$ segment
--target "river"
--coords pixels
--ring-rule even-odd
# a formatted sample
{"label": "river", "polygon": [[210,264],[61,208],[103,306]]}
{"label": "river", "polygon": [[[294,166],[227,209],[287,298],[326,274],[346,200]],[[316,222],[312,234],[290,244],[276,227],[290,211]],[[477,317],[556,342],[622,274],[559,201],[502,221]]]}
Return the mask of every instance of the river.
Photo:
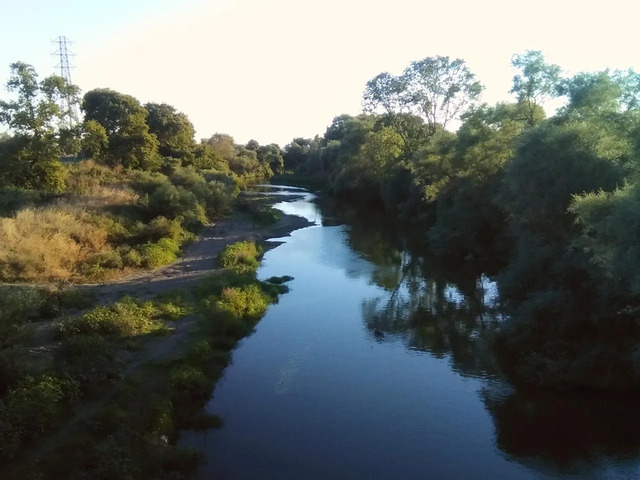
{"label": "river", "polygon": [[[301,199],[276,204],[280,210],[307,218],[315,225],[295,231],[266,253],[258,277],[292,275],[291,291],[270,308],[253,333],[239,344],[206,410],[223,418],[223,428],[202,433],[184,432],[181,443],[197,447],[205,453],[198,478],[230,480],[401,479],[539,479],[551,478],[640,479],[640,416],[634,399],[517,390],[507,382],[488,345],[492,335],[504,320],[497,285],[490,275],[467,274],[409,253],[408,241],[384,226],[357,220],[357,215],[330,214],[317,207],[312,194],[304,192]],[[275,194],[300,194],[301,190],[275,189]]]}

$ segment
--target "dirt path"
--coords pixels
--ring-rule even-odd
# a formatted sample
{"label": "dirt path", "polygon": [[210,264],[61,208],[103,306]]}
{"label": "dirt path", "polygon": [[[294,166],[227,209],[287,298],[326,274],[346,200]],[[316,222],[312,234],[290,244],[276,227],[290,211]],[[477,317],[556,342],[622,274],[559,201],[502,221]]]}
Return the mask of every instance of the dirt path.
{"label": "dirt path", "polygon": [[[187,246],[181,258],[174,263],[165,267],[117,282],[76,286],[95,293],[99,304],[113,303],[125,295],[141,300],[151,299],[161,293],[179,289],[187,289],[204,276],[211,274],[217,270],[217,255],[224,247],[237,241],[250,240],[258,242],[268,239],[287,236],[294,230],[312,225],[307,219],[291,215],[283,215],[276,224],[268,227],[257,226],[250,218],[236,216],[224,219],[203,229],[197,239]],[[195,313],[170,324],[174,329],[170,336],[152,338],[143,344],[142,348],[126,360],[125,377],[146,363],[161,358],[169,358],[179,355],[197,322]],[[270,242],[265,245],[265,249],[277,247],[278,242]]]}
{"label": "dirt path", "polygon": [[[292,215],[283,215],[276,224],[266,227],[257,226],[251,219],[240,217],[232,217],[203,228],[197,240],[187,246],[182,256],[175,262],[159,269],[119,281],[102,284],[86,284],[76,286],[95,293],[100,304],[115,302],[124,295],[143,300],[152,298],[161,293],[177,289],[187,288],[202,277],[216,270],[218,253],[227,245],[244,240],[262,241],[266,239],[285,236],[294,230],[311,225],[306,219]],[[272,248],[278,245],[271,241],[265,248]]]}

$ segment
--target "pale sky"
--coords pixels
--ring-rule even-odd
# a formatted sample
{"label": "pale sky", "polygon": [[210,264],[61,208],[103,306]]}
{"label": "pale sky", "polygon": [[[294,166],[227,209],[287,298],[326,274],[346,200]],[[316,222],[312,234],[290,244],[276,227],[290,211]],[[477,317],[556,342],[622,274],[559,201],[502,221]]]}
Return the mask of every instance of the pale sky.
{"label": "pale sky", "polygon": [[[412,0],[208,0],[81,0],[0,0],[0,85],[6,84],[10,63],[20,60],[34,65],[41,78],[55,72],[56,59],[48,55],[56,49],[50,42],[61,34],[74,41],[72,79],[84,92],[102,86],[135,96],[142,102],[166,102],[187,114],[196,127],[198,139],[220,132],[232,135],[240,144],[254,138],[262,144],[275,142],[283,146],[294,137],[322,134],[335,116],[343,113],[360,114],[362,93],[368,80],[383,71],[399,74],[411,61],[437,55],[463,58],[486,88],[483,100],[489,103],[507,99],[514,71],[510,67],[511,55],[528,50],[543,50],[548,60],[570,73],[632,67],[640,71],[637,22],[640,4],[632,0],[599,2],[567,0],[539,0],[532,2],[497,0],[453,0],[436,2]],[[0,90],[0,99],[9,96]]]}

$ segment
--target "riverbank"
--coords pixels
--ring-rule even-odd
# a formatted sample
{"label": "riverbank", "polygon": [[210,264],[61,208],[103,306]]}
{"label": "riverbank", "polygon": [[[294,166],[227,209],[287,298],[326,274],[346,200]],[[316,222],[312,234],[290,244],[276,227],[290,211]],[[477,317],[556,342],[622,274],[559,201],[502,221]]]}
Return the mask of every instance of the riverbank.
{"label": "riverbank", "polygon": [[[2,367],[17,366],[24,379],[6,393],[0,408],[3,441],[1,446],[3,469],[8,478],[63,478],[89,472],[102,478],[186,478],[199,457],[199,453],[172,446],[181,428],[208,428],[219,424],[219,420],[202,414],[202,407],[210,395],[215,382],[228,363],[230,352],[238,340],[248,334],[271,302],[287,289],[282,284],[286,278],[259,283],[254,272],[242,274],[217,267],[219,254],[229,245],[245,240],[260,242],[268,238],[288,235],[291,231],[309,225],[308,221],[292,215],[281,215],[272,225],[261,225],[248,214],[237,214],[202,229],[197,240],[188,245],[177,262],[157,270],[109,284],[78,285],[73,294],[86,303],[58,301],[59,307],[53,319],[25,306],[25,333],[2,356]],[[245,309],[242,305],[257,302],[259,309]],[[37,292],[36,287],[15,287]]]}

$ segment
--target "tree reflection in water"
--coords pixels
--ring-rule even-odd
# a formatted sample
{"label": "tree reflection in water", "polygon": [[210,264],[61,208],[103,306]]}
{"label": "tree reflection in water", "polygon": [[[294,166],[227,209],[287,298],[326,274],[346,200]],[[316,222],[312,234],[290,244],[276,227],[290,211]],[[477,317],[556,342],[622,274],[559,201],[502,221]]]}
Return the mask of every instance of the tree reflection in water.
{"label": "tree reflection in water", "polygon": [[577,473],[599,479],[604,472],[624,479],[636,472],[640,453],[640,427],[639,398],[616,397],[588,392],[566,393],[533,391],[522,388],[514,388],[505,377],[491,348],[492,340],[505,318],[497,283],[472,265],[443,263],[418,252],[412,245],[411,236],[390,225],[389,221],[379,215],[370,215],[343,209],[336,217],[348,225],[348,241],[351,248],[372,264],[369,280],[389,293],[362,301],[362,316],[366,327],[376,342],[402,341],[409,349],[449,360],[453,369],[460,374],[485,379],[480,394],[494,421],[497,446],[509,456],[538,469],[572,475]]}

